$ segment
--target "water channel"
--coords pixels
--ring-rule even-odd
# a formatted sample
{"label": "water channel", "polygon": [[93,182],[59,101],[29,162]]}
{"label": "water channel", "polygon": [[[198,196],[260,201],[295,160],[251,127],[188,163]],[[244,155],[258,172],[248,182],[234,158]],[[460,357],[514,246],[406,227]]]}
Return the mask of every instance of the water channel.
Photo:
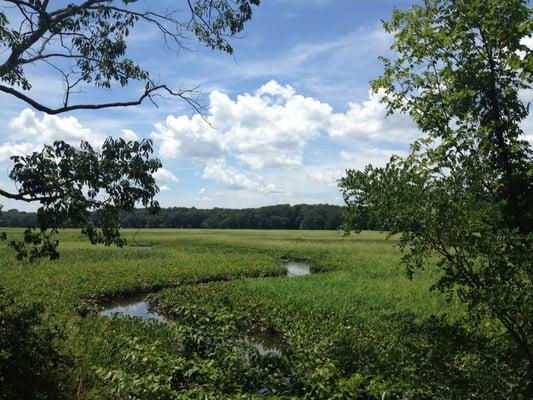
{"label": "water channel", "polygon": [[[116,314],[138,317],[145,320],[150,319],[154,319],[162,322],[166,321],[166,318],[154,311],[150,311],[148,304],[145,299],[146,294],[137,294],[128,297],[112,300],[104,304],[104,308],[99,314],[100,316],[109,317]],[[302,276],[311,274],[311,267],[309,263],[304,261],[293,261],[289,260],[284,262],[283,266],[287,269],[287,277],[293,277]]]}
{"label": "water channel", "polygon": [[[162,322],[167,322],[166,318],[158,313],[151,310],[146,299],[146,294],[137,294],[135,295],[110,301],[104,304],[104,309],[97,315],[105,317],[110,317],[114,315],[125,315],[140,318],[144,320],[156,320]],[[255,349],[259,355],[281,355],[281,351],[279,347],[278,339],[273,337],[267,337],[264,335],[254,335],[244,337],[244,342]],[[286,260],[283,265],[287,271],[287,277],[297,277],[311,274],[311,267],[309,263],[304,261],[298,261]]]}

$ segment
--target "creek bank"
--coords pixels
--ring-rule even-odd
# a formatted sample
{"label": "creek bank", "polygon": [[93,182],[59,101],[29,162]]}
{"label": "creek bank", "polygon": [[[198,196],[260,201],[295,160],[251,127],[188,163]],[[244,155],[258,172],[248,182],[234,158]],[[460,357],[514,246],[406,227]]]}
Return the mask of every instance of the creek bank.
{"label": "creek bank", "polygon": [[[116,314],[138,317],[142,319],[155,319],[164,322],[168,320],[166,318],[154,311],[150,311],[146,297],[149,294],[156,293],[164,289],[173,287],[178,285],[166,285],[154,288],[154,290],[146,290],[130,294],[126,293],[116,298],[101,302],[100,305],[104,309],[97,313],[100,316],[109,317]],[[295,277],[308,275],[312,273],[311,265],[307,261],[293,260],[283,260],[283,266],[287,269],[286,277]],[[231,278],[222,278],[212,279],[213,278],[195,282],[195,284],[200,284],[205,283],[231,280]]]}
{"label": "creek bank", "polygon": [[[153,320],[165,323],[172,320],[158,313],[151,308],[145,297],[149,294],[156,293],[164,289],[164,286],[152,291],[137,293],[128,296],[124,296],[100,303],[103,308],[97,315],[103,317],[111,317],[115,315],[123,315],[140,318],[143,320]],[[256,325],[243,339],[244,343],[253,348],[261,355],[268,355],[281,356],[281,351],[282,341],[279,333],[271,331],[263,326],[258,329]],[[283,259],[283,266],[287,269],[286,277],[298,277],[308,275],[312,273],[311,265],[308,261]],[[220,281],[228,280],[230,279],[220,279]],[[216,281],[212,279],[208,282]],[[199,284],[203,282],[196,282]]]}

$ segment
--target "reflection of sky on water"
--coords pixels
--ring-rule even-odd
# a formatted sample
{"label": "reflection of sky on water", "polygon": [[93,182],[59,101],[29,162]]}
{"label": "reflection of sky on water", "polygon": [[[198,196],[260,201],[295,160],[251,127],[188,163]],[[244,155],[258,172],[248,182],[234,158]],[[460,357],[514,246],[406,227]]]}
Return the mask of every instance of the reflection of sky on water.
{"label": "reflection of sky on water", "polygon": [[287,275],[290,276],[299,276],[308,275],[311,273],[311,269],[309,264],[305,262],[288,261],[285,265],[287,269]]}
{"label": "reflection of sky on water", "polygon": [[159,314],[155,312],[151,312],[148,308],[148,303],[143,300],[144,296],[139,297],[131,298],[124,300],[119,300],[109,304],[107,308],[99,314],[102,316],[112,316],[113,314],[117,314],[126,315],[134,317],[138,317],[145,320],[150,319],[154,319],[160,321],[165,321],[165,318]]}

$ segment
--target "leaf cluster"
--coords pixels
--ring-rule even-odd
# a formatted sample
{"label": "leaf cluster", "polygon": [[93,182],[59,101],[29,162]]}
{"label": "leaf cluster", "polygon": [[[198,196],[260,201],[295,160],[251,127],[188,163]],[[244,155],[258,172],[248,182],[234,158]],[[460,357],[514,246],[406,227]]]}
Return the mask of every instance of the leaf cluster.
{"label": "leaf cluster", "polygon": [[[75,147],[62,141],[57,141],[52,145],[45,145],[43,150],[24,157],[13,156],[14,166],[9,176],[18,186],[18,194],[1,193],[6,197],[29,202],[38,202],[42,205],[37,212],[38,230],[31,228],[26,229],[23,241],[14,240],[9,244],[17,253],[19,259],[29,258],[33,259],[45,256],[55,259],[59,256],[56,249],[59,242],[51,238],[59,229],[71,226],[81,227],[83,232],[93,244],[102,243],[106,245],[114,244],[122,247],[126,242],[119,234],[121,212],[132,212],[137,204],[141,204],[155,213],[160,207],[153,197],[159,192],[153,175],[161,166],[160,161],[151,157],[153,151],[151,141],[147,140],[127,142],[122,139],[114,139],[110,137],[105,140],[100,151],[96,151],[86,142],[82,142],[80,148]],[[100,215],[100,227],[96,228],[92,222],[91,215],[95,211]]]}
{"label": "leaf cluster", "polygon": [[[24,101],[38,109],[50,113],[58,113],[72,110],[135,105],[140,103],[147,97],[153,102],[161,90],[171,95],[181,97],[195,108],[200,107],[190,95],[194,89],[180,90],[169,89],[165,84],[156,83],[148,70],[142,66],[142,62],[129,56],[128,47],[131,33],[142,27],[154,30],[160,34],[165,46],[176,52],[187,48],[187,43],[191,36],[212,49],[233,53],[230,40],[242,31],[246,22],[252,18],[253,7],[259,5],[260,0],[187,0],[189,15],[183,10],[164,10],[153,0],[144,5],[132,0],[91,0],[73,1],[54,9],[48,0],[42,1],[8,0],[0,10],[0,50],[7,54],[0,67],[0,90]],[[25,93],[32,89],[32,82],[27,75],[26,68],[31,65],[49,67],[64,82],[64,95],[62,107],[54,107],[40,103]],[[132,81],[144,81],[144,93],[138,100],[97,104],[72,104],[72,97],[83,92],[84,85],[93,85],[99,88],[111,89],[115,83],[123,87]]]}

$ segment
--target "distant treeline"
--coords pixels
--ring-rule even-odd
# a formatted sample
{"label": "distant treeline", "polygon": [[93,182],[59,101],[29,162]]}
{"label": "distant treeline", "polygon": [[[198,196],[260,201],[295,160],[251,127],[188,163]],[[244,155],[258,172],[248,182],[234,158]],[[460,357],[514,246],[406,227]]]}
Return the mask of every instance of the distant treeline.
{"label": "distant treeline", "polygon": [[[344,207],[324,204],[311,205],[301,204],[299,205],[277,205],[258,208],[236,209],[215,208],[211,209],[183,208],[163,208],[157,215],[152,215],[145,209],[138,209],[134,214],[123,214],[122,219],[122,227],[127,228],[223,228],[246,229],[299,229],[322,230],[334,230],[339,228],[343,221]],[[27,227],[34,226],[36,222],[36,214],[14,210],[2,211],[0,218],[0,227]],[[98,226],[98,214],[93,214],[93,222]]]}

